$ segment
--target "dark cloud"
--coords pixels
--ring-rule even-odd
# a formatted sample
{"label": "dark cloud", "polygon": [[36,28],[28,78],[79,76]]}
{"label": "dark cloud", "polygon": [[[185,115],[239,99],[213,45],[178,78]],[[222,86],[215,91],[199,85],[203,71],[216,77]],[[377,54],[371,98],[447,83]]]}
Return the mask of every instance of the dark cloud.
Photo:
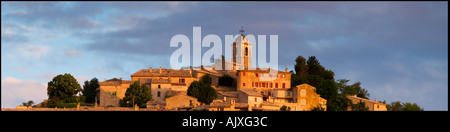
{"label": "dark cloud", "polygon": [[[16,19],[30,23],[40,23],[43,27],[70,29],[73,36],[88,41],[80,45],[83,50],[97,54],[102,58],[113,61],[124,60],[134,64],[122,63],[113,63],[109,70],[114,69],[128,74],[141,68],[164,66],[169,66],[169,56],[178,48],[170,48],[169,44],[171,37],[177,34],[187,35],[192,40],[192,26],[202,26],[202,37],[211,34],[215,34],[224,39],[224,35],[237,34],[242,23],[247,34],[264,35],[279,35],[279,67],[293,69],[294,61],[297,56],[316,56],[325,67],[336,72],[336,79],[346,78],[355,81],[361,81],[363,86],[371,92],[372,97],[382,100],[394,101],[399,100],[409,100],[431,109],[448,109],[440,106],[446,106],[447,101],[430,102],[425,99],[409,99],[416,94],[438,99],[448,98],[448,94],[442,94],[443,89],[448,91],[448,74],[439,74],[435,71],[448,71],[448,6],[446,2],[258,2],[118,2],[64,2],[34,3],[30,4],[14,3],[12,9],[20,9],[5,14],[1,18]],[[204,53],[209,48],[201,48]],[[2,22],[2,40],[3,36],[3,20]],[[126,70],[130,67],[138,68]],[[419,83],[414,85],[409,83]]]}

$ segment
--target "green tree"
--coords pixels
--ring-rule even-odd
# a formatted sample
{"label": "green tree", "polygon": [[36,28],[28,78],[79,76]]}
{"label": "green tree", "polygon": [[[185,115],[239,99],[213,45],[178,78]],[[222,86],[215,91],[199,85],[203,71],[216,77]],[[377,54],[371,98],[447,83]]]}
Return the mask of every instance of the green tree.
{"label": "green tree", "polygon": [[330,70],[323,70],[321,74],[322,77],[326,80],[333,80],[334,82],[334,72]]}
{"label": "green tree", "polygon": [[98,83],[99,83],[97,78],[92,78],[89,82],[88,80],[84,82],[83,89],[82,93],[85,98],[86,98],[85,101],[87,103],[94,103],[95,101],[95,97],[96,99],[97,95],[95,91],[96,91],[96,89],[100,87]]}
{"label": "green tree", "polygon": [[22,106],[28,106],[26,107],[31,106],[35,103],[31,100],[27,101],[29,102],[24,102],[23,101]]}
{"label": "green tree", "polygon": [[423,109],[415,103],[411,103],[407,102],[408,103],[403,103],[403,106],[402,111],[423,111]]}
{"label": "green tree", "polygon": [[202,77],[200,81],[202,81],[204,83],[208,85],[211,85],[211,81],[212,79],[210,75],[208,74],[207,74],[203,76]]}
{"label": "green tree", "polygon": [[368,99],[370,98],[368,98],[370,95],[367,90],[361,87],[361,83],[359,82],[357,82],[351,85],[347,85],[347,83],[351,80],[342,79],[340,80],[338,80],[338,88],[341,93],[345,95],[357,95],[357,97]]}
{"label": "green tree", "polygon": [[308,67],[308,75],[321,75],[322,69],[324,69],[323,66],[321,66],[319,61],[317,60],[315,56],[310,56],[307,61],[306,63]]}
{"label": "green tree", "polygon": [[280,111],[291,111],[291,108],[284,105],[281,107],[280,106]]}
{"label": "green tree", "polygon": [[125,107],[133,107],[136,103],[139,107],[143,108],[146,107],[147,102],[152,100],[152,96],[148,87],[144,84],[140,84],[138,83],[140,82],[136,81],[134,83],[130,85],[128,89],[126,90],[125,97],[119,101],[120,106]]}
{"label": "green tree", "polygon": [[294,67],[296,74],[300,79],[303,78],[307,77],[308,75],[308,66],[306,62],[306,59],[302,56],[298,56],[295,61],[296,63]]}
{"label": "green tree", "polygon": [[293,74],[291,76],[291,86],[294,87],[298,85],[303,84],[302,78],[301,80],[300,77],[297,76],[299,75]]}
{"label": "green tree", "polygon": [[352,111],[369,111],[369,109],[370,108],[366,107],[366,103],[361,101],[360,99],[359,103],[353,104],[352,105]]}
{"label": "green tree", "polygon": [[77,81],[72,75],[66,73],[63,75],[58,75],[51,80],[53,81],[48,82],[47,94],[48,94],[49,99],[53,99],[53,101],[62,101],[65,103],[74,103],[78,101],[80,99],[76,95],[82,90],[81,87]]}
{"label": "green tree", "polygon": [[323,78],[318,75],[309,75],[309,77],[308,75],[306,79],[307,81],[305,82],[312,86],[316,87],[316,89],[320,89],[320,87],[322,83],[324,80]]}
{"label": "green tree", "polygon": [[320,103],[319,105],[311,109],[313,110],[310,111],[325,111],[325,107],[324,109]]}
{"label": "green tree", "polygon": [[235,79],[230,76],[226,74],[225,74],[219,78],[219,85],[222,86],[232,86],[234,80]]}
{"label": "green tree", "polygon": [[391,102],[391,103],[386,105],[387,110],[390,111],[401,111],[403,107],[403,106],[400,101],[394,101],[396,102]]}
{"label": "green tree", "polygon": [[217,94],[214,88],[211,87],[211,85],[206,84],[202,81],[193,81],[188,88],[187,93],[187,95],[197,98],[200,103],[209,105],[213,100],[217,98]]}

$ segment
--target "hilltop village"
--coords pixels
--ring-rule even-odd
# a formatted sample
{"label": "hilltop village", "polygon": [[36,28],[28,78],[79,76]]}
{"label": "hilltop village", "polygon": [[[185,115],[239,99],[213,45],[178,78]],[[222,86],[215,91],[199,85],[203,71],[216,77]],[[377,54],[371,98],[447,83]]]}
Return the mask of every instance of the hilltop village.
{"label": "hilltop village", "polygon": [[[232,45],[233,51],[233,62],[222,60],[211,66],[207,67],[184,69],[167,69],[162,67],[155,69],[154,68],[142,69],[131,75],[131,80],[126,80],[115,78],[104,81],[99,83],[100,87],[97,90],[97,101],[99,106],[119,107],[119,101],[124,98],[127,88],[135,82],[146,85],[151,93],[152,97],[152,101],[147,101],[147,109],[170,111],[184,111],[197,110],[220,111],[277,111],[284,107],[288,108],[292,111],[309,111],[318,107],[326,110],[327,100],[316,93],[316,88],[307,84],[303,84],[295,86],[291,86],[291,74],[287,68],[283,71],[270,68],[255,68],[251,67],[252,51],[252,45],[248,40],[245,35],[240,35]],[[199,81],[204,75],[209,75],[211,79],[211,86],[217,91],[217,98],[211,104],[207,105],[202,104],[194,97],[186,95],[188,88],[193,81]],[[353,96],[347,96],[354,103],[364,101],[371,111],[386,110],[385,104]],[[232,77],[234,80],[230,86],[221,86],[219,82],[219,78],[225,75]],[[227,68],[225,66],[233,66]]]}

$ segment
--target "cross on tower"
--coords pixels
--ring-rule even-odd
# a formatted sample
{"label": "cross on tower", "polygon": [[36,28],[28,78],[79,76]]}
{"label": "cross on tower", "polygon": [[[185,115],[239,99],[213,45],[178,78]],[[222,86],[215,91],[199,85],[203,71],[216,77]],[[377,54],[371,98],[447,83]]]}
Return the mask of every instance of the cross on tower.
{"label": "cross on tower", "polygon": [[240,34],[243,35],[244,35],[245,30],[243,29],[243,25],[241,25],[241,30],[239,30]]}

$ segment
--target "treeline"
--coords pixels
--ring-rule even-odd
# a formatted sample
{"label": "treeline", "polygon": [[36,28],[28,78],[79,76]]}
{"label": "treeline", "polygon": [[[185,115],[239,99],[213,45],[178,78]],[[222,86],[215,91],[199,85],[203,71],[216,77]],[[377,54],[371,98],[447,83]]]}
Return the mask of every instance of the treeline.
{"label": "treeline", "polygon": [[[325,67],[321,65],[318,59],[314,56],[310,56],[307,60],[302,56],[298,56],[295,61],[294,71],[289,71],[292,73],[291,80],[291,85],[295,86],[306,83],[315,87],[316,87],[316,91],[322,98],[327,99],[327,111],[346,111],[348,107],[352,107],[352,110],[360,111],[364,111],[368,110],[362,102],[354,104],[345,96],[349,95],[355,95],[361,98],[369,99],[370,93],[365,89],[361,87],[361,82],[357,82],[352,84],[347,83],[351,80],[345,79],[334,80],[335,73],[331,70],[326,69]],[[418,104],[404,103],[402,104],[397,101],[387,105],[387,110],[405,110],[409,111],[424,110],[417,105]],[[386,101],[381,102],[386,104]]]}
{"label": "treeline", "polygon": [[[47,99],[40,103],[31,107],[45,107],[52,108],[56,107],[61,108],[65,107],[66,108],[76,108],[78,103],[82,106],[94,106],[95,100],[97,95],[95,90],[99,87],[98,80],[97,78],[93,78],[90,80],[84,82],[83,89],[78,82],[71,74],[66,73],[55,76],[48,84],[47,87],[47,91],[48,99]],[[35,103],[31,100],[23,103],[23,106],[30,106]]]}

